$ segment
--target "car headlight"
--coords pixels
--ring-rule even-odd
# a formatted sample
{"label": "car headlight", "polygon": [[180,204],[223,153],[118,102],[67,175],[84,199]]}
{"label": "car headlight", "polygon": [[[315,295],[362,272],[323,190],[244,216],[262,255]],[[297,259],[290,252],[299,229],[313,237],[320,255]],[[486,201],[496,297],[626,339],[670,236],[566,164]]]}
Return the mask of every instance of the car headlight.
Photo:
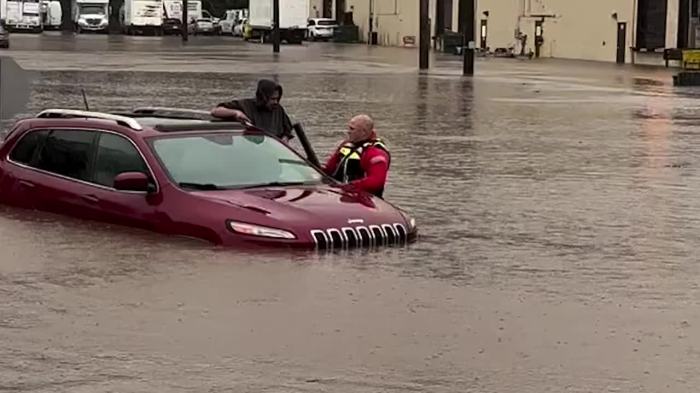
{"label": "car headlight", "polygon": [[406,221],[408,225],[409,229],[408,227],[409,232],[414,230],[416,227],[416,220],[412,217],[406,212],[400,209],[399,210],[400,212]]}
{"label": "car headlight", "polygon": [[228,224],[229,228],[234,232],[242,234],[262,237],[286,239],[295,239],[296,237],[293,233],[280,229],[279,229],[233,221],[229,221]]}

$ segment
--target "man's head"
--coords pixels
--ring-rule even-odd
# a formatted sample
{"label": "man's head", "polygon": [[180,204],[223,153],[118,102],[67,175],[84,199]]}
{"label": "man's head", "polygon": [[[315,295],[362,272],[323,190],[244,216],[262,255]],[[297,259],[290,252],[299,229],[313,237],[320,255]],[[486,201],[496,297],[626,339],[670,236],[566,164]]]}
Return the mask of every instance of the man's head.
{"label": "man's head", "polygon": [[282,86],[272,80],[262,79],[258,83],[256,94],[256,99],[259,106],[265,107],[269,110],[271,110],[278,106],[281,100],[283,91]]}
{"label": "man's head", "polygon": [[368,139],[372,134],[375,131],[373,119],[369,116],[365,114],[361,114],[355,116],[349,121],[347,134],[349,142],[360,142]]}

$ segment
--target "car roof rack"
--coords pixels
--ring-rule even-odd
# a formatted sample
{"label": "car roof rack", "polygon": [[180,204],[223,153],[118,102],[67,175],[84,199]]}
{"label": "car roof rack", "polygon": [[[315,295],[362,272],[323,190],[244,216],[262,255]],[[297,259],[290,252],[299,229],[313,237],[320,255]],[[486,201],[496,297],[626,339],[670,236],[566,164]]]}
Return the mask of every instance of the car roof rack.
{"label": "car roof rack", "polygon": [[141,130],[144,128],[135,119],[125,116],[111,114],[105,113],[88,111],[65,109],[45,109],[35,116],[38,118],[89,118],[115,121],[119,124],[130,128],[134,130]]}
{"label": "car roof rack", "polygon": [[209,111],[189,109],[169,107],[140,107],[133,109],[132,113],[136,115],[143,115],[153,117],[172,117],[172,115],[177,115],[174,117],[183,118],[199,119],[208,120],[213,118]]}
{"label": "car roof rack", "polygon": [[[245,131],[249,128],[239,122],[231,121],[193,122],[190,123],[186,122],[175,124],[157,124],[153,126],[154,130],[162,132],[194,131],[204,131],[208,130],[213,131],[224,131],[228,130]],[[251,131],[255,133],[255,130]]]}

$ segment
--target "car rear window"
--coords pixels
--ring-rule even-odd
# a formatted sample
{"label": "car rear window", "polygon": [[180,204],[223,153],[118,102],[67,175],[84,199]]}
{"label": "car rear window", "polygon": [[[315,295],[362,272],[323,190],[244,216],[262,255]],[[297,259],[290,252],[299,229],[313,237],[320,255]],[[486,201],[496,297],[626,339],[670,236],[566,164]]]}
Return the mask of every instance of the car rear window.
{"label": "car rear window", "polygon": [[9,156],[11,160],[20,163],[29,165],[33,158],[37,149],[48,134],[48,130],[41,131],[31,131],[22,136],[14,147]]}
{"label": "car rear window", "polygon": [[88,164],[90,160],[90,153],[92,149],[92,144],[96,134],[95,132],[83,130],[57,130],[51,132],[46,139],[36,161],[36,168],[80,180],[88,180],[89,176],[89,171]]}

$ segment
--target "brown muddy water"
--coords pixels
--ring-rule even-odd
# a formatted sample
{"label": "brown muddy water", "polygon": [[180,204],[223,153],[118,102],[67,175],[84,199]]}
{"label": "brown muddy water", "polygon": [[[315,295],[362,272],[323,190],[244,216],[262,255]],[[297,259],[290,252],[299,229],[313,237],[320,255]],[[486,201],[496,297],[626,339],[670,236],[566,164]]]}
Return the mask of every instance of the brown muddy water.
{"label": "brown muddy water", "polygon": [[672,88],[670,71],[579,62],[480,60],[474,80],[460,78],[458,58],[437,55],[428,76],[415,71],[416,53],[410,50],[322,44],[282,48],[282,55],[273,59],[268,48],[228,39],[195,39],[184,49],[175,38],[79,37],[13,35],[12,55],[21,66],[37,71],[27,114],[49,107],[82,107],[81,87],[86,89],[92,110],[121,110],[143,105],[205,108],[230,97],[250,94],[258,77],[276,77],[285,86],[284,106],[304,124],[320,156],[324,157],[342,136],[345,122],[353,113],[370,112],[393,151],[393,165],[386,198],[414,213],[422,230],[419,242],[408,248],[326,254],[249,253],[215,248],[200,242],[9,208],[0,209],[0,392],[695,392],[700,364],[700,268],[696,251],[700,243],[700,116],[697,90]]}

